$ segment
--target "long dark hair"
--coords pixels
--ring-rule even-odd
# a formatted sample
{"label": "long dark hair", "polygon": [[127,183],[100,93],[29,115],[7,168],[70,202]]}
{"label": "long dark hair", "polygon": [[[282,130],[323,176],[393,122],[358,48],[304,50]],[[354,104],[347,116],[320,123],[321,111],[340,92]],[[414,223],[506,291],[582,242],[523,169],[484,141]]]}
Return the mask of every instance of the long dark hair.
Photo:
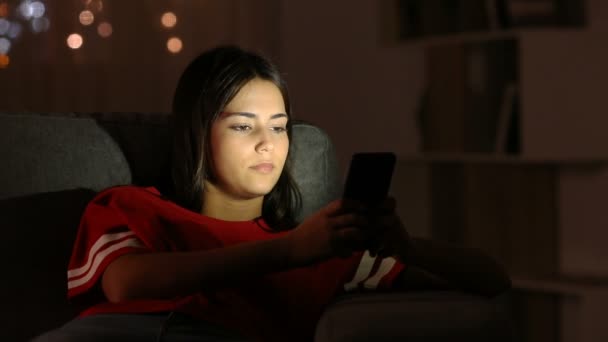
{"label": "long dark hair", "polygon": [[[245,84],[254,78],[258,78],[269,81],[276,85],[281,92],[289,119],[287,125],[287,133],[291,143],[292,126],[290,102],[287,87],[276,66],[258,54],[246,51],[234,46],[221,46],[201,54],[190,63],[181,75],[173,98],[172,113],[173,144],[170,171],[170,185],[165,194],[181,206],[199,213],[202,207],[202,195],[205,179],[213,179],[211,164],[210,131],[213,123],[228,104]],[[276,185],[263,199],[262,217],[273,230],[279,231],[291,229],[296,225],[295,217],[301,206],[301,195],[291,173],[291,159],[289,153],[286,162]]]}

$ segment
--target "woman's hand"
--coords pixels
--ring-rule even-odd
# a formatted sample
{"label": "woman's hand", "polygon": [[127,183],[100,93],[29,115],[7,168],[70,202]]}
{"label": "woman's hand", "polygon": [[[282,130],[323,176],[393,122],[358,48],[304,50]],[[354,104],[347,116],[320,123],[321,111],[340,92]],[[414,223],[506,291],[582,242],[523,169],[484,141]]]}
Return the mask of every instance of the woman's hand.
{"label": "woman's hand", "polygon": [[370,248],[370,254],[373,256],[378,256],[382,258],[392,256],[403,259],[407,253],[410,243],[410,236],[402,222],[395,212],[396,203],[393,197],[389,197],[376,208],[371,208],[368,215],[370,221],[368,229],[370,233],[374,233]]}
{"label": "woman's hand", "polygon": [[365,211],[363,206],[342,200],[336,200],[306,219],[296,228],[286,235],[290,246],[290,260],[293,265],[306,265],[335,256],[345,257],[349,256],[355,251],[368,249],[371,239],[370,235],[373,231],[366,229],[370,222],[366,215],[361,213]]}

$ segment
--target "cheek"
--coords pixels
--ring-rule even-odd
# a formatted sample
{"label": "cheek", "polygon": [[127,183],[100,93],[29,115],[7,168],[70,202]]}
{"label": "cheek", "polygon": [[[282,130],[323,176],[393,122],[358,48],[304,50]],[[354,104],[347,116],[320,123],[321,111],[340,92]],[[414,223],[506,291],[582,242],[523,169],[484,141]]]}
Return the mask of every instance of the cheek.
{"label": "cheek", "polygon": [[213,130],[212,129],[209,141],[211,153],[210,159],[211,159],[214,166],[217,167],[217,166],[220,162],[221,161],[217,158],[221,156],[222,156],[221,149],[220,147],[222,146],[221,141],[221,137]]}
{"label": "cheek", "polygon": [[217,178],[223,178],[224,173],[229,172],[231,162],[231,157],[235,153],[231,153],[230,139],[228,139],[224,136],[213,130],[210,137],[211,152],[211,156],[213,164],[213,172]]}
{"label": "cheek", "polygon": [[226,141],[222,141],[221,143],[214,145],[213,150],[214,161],[216,166],[217,171],[222,172],[222,171],[226,172],[236,163],[238,154],[234,149],[234,146],[232,146]]}
{"label": "cheek", "polygon": [[219,136],[218,139],[213,142],[212,148],[216,174],[220,178],[225,178],[238,173],[247,166],[247,162],[251,160],[251,153],[247,152],[252,149],[248,140],[227,136],[229,137],[223,137]]}

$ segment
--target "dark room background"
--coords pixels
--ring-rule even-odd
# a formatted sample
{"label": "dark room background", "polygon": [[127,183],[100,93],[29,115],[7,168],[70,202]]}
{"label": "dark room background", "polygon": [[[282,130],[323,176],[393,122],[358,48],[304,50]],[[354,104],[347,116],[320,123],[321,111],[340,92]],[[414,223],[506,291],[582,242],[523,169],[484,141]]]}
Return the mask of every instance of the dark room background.
{"label": "dark room background", "polygon": [[[326,1],[322,0],[122,0],[0,0],[0,112],[145,112],[168,113],[176,81],[185,65],[197,54],[218,44],[235,44],[264,53],[279,64],[289,84],[296,118],[309,121],[325,129],[334,141],[343,172],[353,152],[393,150],[399,158],[392,189],[400,213],[414,235],[438,237],[479,246],[504,261],[514,275],[514,286],[531,297],[540,293],[536,306],[529,306],[530,320],[550,312],[554,320],[538,322],[559,341],[601,341],[608,333],[601,325],[608,302],[608,177],[608,95],[608,2],[604,0],[421,1],[377,0]],[[515,9],[532,13],[532,17],[505,22],[505,11],[514,15]],[[543,10],[562,15],[558,19],[535,18]],[[445,14],[445,3],[457,12]]]}

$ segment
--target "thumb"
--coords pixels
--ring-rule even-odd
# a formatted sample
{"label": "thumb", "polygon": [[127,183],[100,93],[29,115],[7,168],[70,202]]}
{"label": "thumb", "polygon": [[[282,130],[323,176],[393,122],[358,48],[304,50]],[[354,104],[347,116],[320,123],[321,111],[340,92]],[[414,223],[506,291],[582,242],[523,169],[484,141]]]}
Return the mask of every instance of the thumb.
{"label": "thumb", "polygon": [[391,213],[395,211],[396,207],[396,200],[392,197],[389,196],[384,200],[380,203],[376,209],[378,214],[379,213]]}
{"label": "thumb", "polygon": [[336,216],[341,215],[346,213],[350,213],[364,210],[364,206],[361,203],[347,199],[338,199],[331,202],[326,206],[322,210],[323,213],[328,216]]}

